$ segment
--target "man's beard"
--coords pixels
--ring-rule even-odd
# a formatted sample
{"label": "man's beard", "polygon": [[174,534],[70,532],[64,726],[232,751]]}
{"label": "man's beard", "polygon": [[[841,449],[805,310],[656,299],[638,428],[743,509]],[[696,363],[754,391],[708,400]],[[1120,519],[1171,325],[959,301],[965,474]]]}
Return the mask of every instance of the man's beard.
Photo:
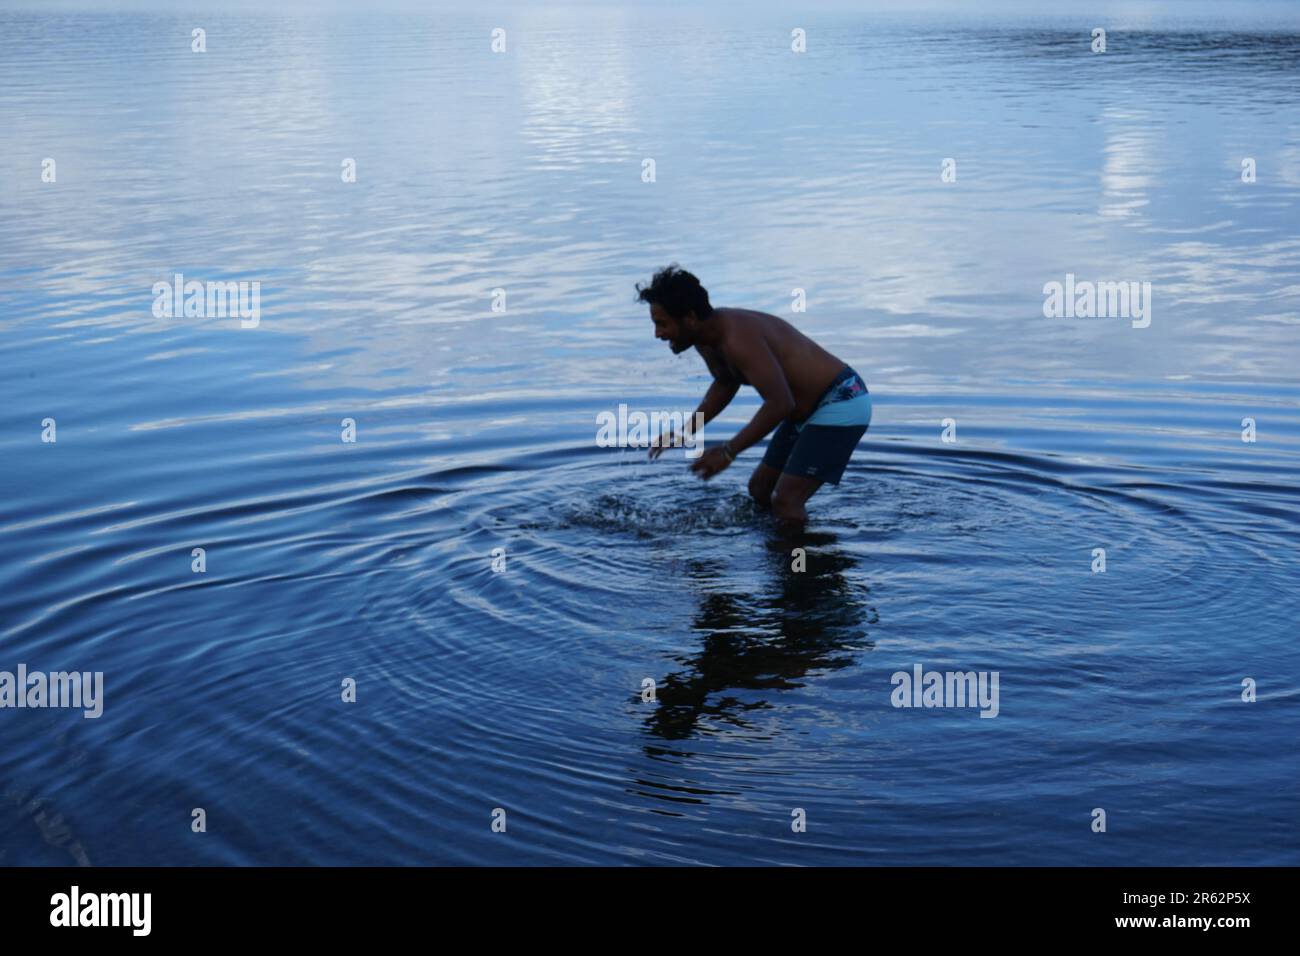
{"label": "man's beard", "polygon": [[679,354],[691,348],[691,342],[674,340],[669,344],[674,354]]}

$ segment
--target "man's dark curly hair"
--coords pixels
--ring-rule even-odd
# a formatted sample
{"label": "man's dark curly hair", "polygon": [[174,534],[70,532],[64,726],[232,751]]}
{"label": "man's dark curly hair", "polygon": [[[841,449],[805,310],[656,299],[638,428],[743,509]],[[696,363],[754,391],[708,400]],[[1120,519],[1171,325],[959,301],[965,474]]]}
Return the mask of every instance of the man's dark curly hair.
{"label": "man's dark curly hair", "polygon": [[707,291],[693,274],[679,268],[675,262],[655,273],[649,285],[643,288],[641,282],[636,285],[639,300],[647,303],[658,304],[676,319],[680,319],[693,310],[698,319],[707,319],[714,310],[710,303]]}

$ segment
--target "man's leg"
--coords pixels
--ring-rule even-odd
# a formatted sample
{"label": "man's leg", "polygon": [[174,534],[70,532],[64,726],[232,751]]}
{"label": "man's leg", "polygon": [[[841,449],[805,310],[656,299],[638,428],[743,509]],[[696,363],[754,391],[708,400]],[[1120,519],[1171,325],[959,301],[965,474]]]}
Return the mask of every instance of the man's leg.
{"label": "man's leg", "polygon": [[756,467],[749,480],[748,487],[749,493],[759,508],[766,509],[771,508],[771,500],[774,490],[781,475],[779,468],[775,468],[761,461]]}
{"label": "man's leg", "polygon": [[761,462],[755,469],[749,481],[748,490],[758,507],[764,509],[771,507],[771,499],[783,468],[799,436],[795,427],[791,422],[787,421],[782,423],[772,435],[766,452]]}
{"label": "man's leg", "polygon": [[824,482],[820,479],[799,476],[786,473],[781,473],[774,489],[771,500],[774,515],[780,522],[800,524],[807,520],[805,504]]}
{"label": "man's leg", "polygon": [[777,520],[799,525],[806,520],[805,504],[824,483],[838,484],[847,464],[867,425],[827,426],[809,423],[803,427],[798,440],[792,448],[773,493],[772,506]]}

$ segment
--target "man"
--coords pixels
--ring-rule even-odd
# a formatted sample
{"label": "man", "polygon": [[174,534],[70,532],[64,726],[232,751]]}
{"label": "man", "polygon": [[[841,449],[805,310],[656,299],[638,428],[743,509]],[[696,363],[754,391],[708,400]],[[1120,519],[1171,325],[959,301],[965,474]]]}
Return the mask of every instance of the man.
{"label": "man", "polygon": [[[806,520],[806,502],[826,482],[838,484],[848,460],[871,419],[871,400],[866,386],[856,372],[782,319],[765,313],[735,308],[714,308],[696,277],[672,264],[656,273],[648,286],[637,285],[638,299],[648,303],[657,338],[668,342],[676,355],[694,346],[715,379],[697,409],[707,424],[730,403],[741,385],[753,385],[764,401],[748,425],[727,442],[709,449],[690,466],[704,480],[724,470],[741,453],[777,428],[766,453],[749,480],[748,491],[760,507],[769,507],[782,522],[801,523]],[[662,435],[649,454],[655,460],[675,436]]]}

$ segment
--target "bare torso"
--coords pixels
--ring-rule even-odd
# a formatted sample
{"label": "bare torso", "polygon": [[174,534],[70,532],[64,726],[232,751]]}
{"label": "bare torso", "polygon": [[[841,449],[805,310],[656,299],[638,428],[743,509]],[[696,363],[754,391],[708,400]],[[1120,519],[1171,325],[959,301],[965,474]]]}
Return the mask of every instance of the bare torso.
{"label": "bare torso", "polygon": [[794,419],[798,420],[809,416],[826,389],[845,366],[843,362],[779,317],[751,310],[734,308],[716,308],[709,321],[722,323],[721,338],[717,347],[697,345],[697,349],[716,379],[733,381],[743,385],[751,384],[727,357],[728,343],[743,337],[749,340],[762,338],[783,371],[795,403]]}

